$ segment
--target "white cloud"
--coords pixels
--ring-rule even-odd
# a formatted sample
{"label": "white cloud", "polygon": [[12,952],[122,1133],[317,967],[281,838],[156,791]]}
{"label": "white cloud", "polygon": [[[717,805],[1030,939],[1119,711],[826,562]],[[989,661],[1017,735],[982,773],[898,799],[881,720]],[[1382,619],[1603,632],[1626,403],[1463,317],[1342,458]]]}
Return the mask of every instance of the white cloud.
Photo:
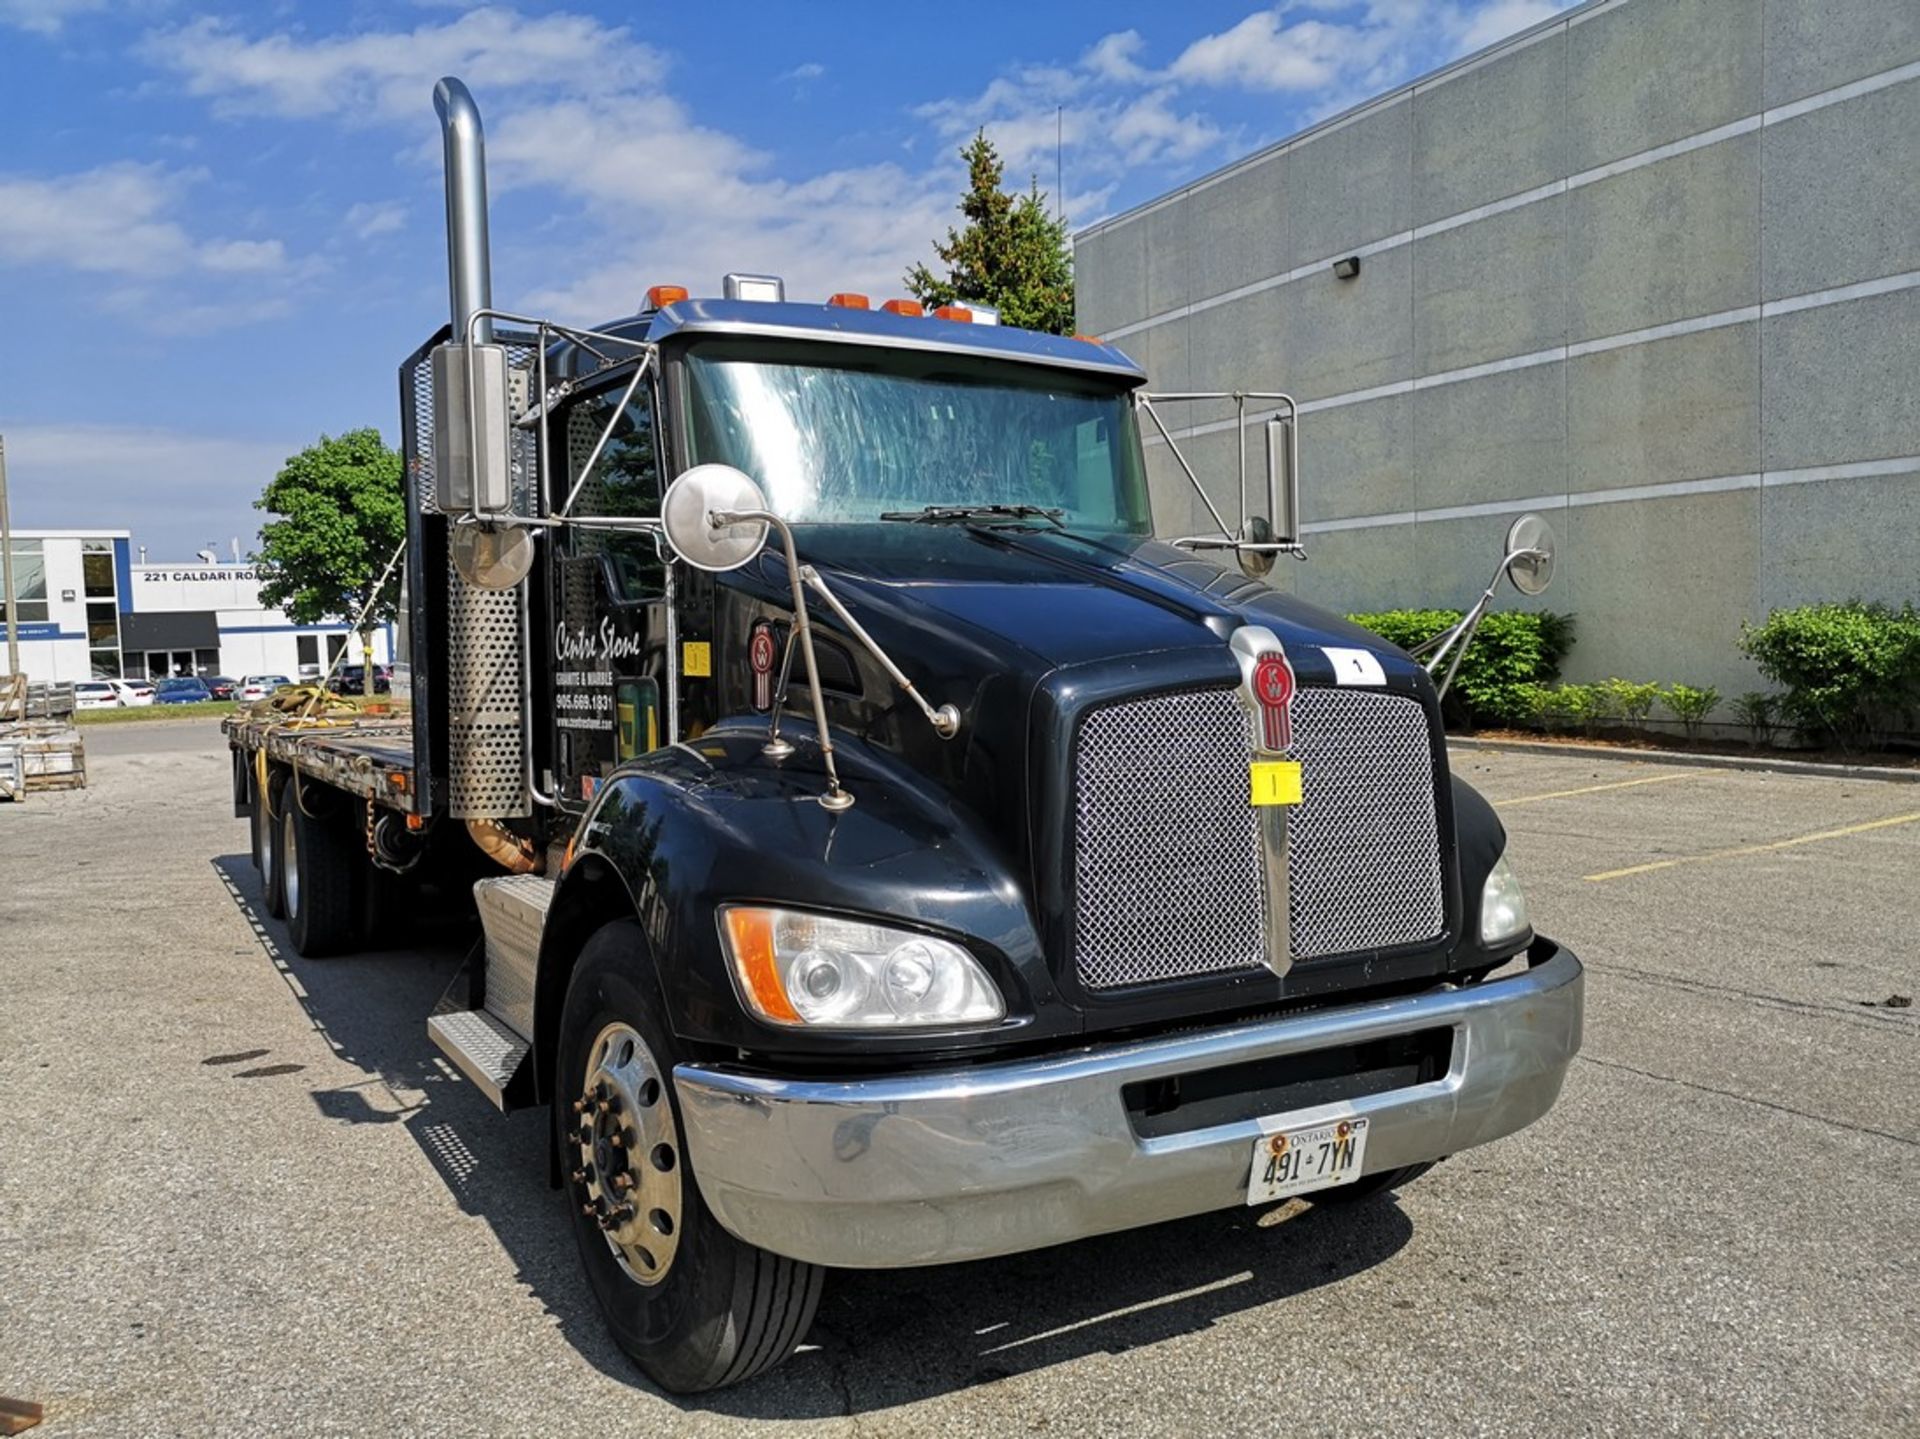
{"label": "white cloud", "polygon": [[217,273],[262,272],[280,269],[287,260],[280,240],[195,239],[172,215],[202,176],[194,171],[171,171],[157,165],[119,162],[83,172],[49,178],[0,174],[0,263],[68,268],[87,272],[156,278],[196,269]]}
{"label": "white cloud", "polygon": [[1168,77],[1177,81],[1269,91],[1304,91],[1331,85],[1344,74],[1374,64],[1392,33],[1382,26],[1334,24],[1310,19],[1286,25],[1279,10],[1255,12],[1228,30],[1193,41],[1168,68]]}
{"label": "white cloud", "polygon": [[779,78],[784,81],[805,82],[820,79],[826,74],[826,68],[822,63],[809,61],[800,64],[781,74]]}
{"label": "white cloud", "polygon": [[435,82],[443,75],[460,74],[479,95],[531,90],[566,95],[655,83],[665,68],[656,51],[634,40],[624,27],[609,27],[590,17],[561,13],[529,18],[505,8],[487,7],[466,12],[447,22],[422,24],[409,31],[368,31],[313,40],[290,30],[251,39],[231,22],[207,17],[148,35],[140,49],[147,59],[181,77],[190,93],[214,100],[223,110],[307,117],[337,115],[352,120],[417,119]]}
{"label": "white cloud", "polygon": [[[302,442],[261,441],[186,433],[167,429],[85,424],[9,425],[6,436],[14,521],[19,527],[133,527],[135,543],[151,545],[156,559],[187,555],[210,540],[226,541],[239,516],[255,522],[250,503]],[[243,549],[252,543],[251,533],[241,534]]]}
{"label": "white cloud", "polygon": [[211,243],[203,247],[199,257],[200,266],[210,271],[225,274],[256,273],[277,270],[285,264],[286,258],[282,242],[276,239],[264,241],[230,240]]}
{"label": "white cloud", "polygon": [[1106,81],[1131,82],[1144,78],[1146,74],[1136,59],[1146,43],[1137,31],[1127,30],[1106,35],[1087,51],[1081,61],[1081,65]]}
{"label": "white cloud", "polygon": [[57,34],[67,20],[77,15],[104,9],[108,0],[0,0],[0,23],[30,32],[45,35]]}
{"label": "white cloud", "polygon": [[364,240],[399,231],[405,227],[408,212],[406,204],[396,201],[354,203],[344,214],[343,223],[357,237]]}
{"label": "white cloud", "polygon": [[1460,42],[1459,49],[1464,53],[1478,50],[1550,18],[1564,8],[1572,0],[1495,0],[1473,16]]}

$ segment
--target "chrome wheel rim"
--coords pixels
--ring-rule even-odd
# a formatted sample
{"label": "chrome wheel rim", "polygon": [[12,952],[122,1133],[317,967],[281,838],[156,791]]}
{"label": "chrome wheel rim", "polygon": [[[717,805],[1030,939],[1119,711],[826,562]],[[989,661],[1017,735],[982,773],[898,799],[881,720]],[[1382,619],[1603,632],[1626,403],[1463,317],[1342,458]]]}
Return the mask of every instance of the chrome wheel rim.
{"label": "chrome wheel rim", "polygon": [[585,1217],[597,1224],[613,1255],[630,1278],[646,1287],[660,1283],[671,1268],[681,1232],[683,1158],[667,1090],[668,1077],[637,1030],[618,1021],[605,1027],[590,1046],[581,1092],[572,1105],[574,1120],[573,1191]]}
{"label": "chrome wheel rim", "polygon": [[[295,817],[290,807],[282,818],[282,877],[284,905],[287,917],[291,919],[298,913],[299,877]],[[291,800],[291,791],[283,789],[283,804]]]}

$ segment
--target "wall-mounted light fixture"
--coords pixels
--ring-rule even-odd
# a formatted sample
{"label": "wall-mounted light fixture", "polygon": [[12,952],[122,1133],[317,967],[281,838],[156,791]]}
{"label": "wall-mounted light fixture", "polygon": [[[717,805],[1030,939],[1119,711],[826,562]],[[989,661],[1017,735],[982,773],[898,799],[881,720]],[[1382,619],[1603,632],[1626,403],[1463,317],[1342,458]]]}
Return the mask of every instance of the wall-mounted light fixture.
{"label": "wall-mounted light fixture", "polygon": [[1346,281],[1357,277],[1360,272],[1361,262],[1357,255],[1340,258],[1333,262],[1332,269],[1336,277]]}

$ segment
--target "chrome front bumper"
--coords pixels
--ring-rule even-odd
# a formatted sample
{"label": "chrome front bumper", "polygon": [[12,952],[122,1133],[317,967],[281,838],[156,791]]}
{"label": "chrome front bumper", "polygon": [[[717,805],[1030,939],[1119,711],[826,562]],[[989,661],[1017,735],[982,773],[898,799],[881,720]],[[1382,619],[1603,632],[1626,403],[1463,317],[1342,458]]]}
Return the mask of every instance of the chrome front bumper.
{"label": "chrome front bumper", "polygon": [[1513,1133],[1540,1117],[1553,1103],[1582,1038],[1583,974],[1575,955],[1539,939],[1526,972],[1472,986],[1041,1058],[843,1082],[770,1078],[707,1065],[679,1065],[675,1077],[693,1170],[705,1201],[729,1232],[773,1252],[822,1264],[860,1268],[912,1266],[1005,1254],[1244,1204],[1254,1139],[1279,1116],[1260,1116],[1156,1138],[1137,1136],[1122,1097],[1123,1085],[1441,1027],[1454,1029],[1451,1068],[1435,1081],[1352,1099],[1351,1112],[1371,1119],[1364,1166],[1369,1173],[1434,1159]]}

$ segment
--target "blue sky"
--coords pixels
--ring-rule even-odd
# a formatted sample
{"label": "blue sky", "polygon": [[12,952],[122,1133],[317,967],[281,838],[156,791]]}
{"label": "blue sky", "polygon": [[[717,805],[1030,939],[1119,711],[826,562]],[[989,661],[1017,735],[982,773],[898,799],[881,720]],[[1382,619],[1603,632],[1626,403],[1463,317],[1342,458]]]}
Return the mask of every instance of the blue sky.
{"label": "blue sky", "polygon": [[1054,188],[1056,112],[1064,135],[1064,207],[1076,227],[1139,203],[1361,100],[1550,16],[1568,0],[1356,0],[1352,3],[1014,4],[973,0],[961,35],[948,30],[957,7],[904,4],[660,4],[260,3],[222,8],[183,0],[0,0],[0,89],[10,123],[0,161],[0,301],[6,313],[0,395],[16,526],[128,526],[157,562],[253,539],[260,518],[250,503],[285,456],[325,434],[372,423],[397,441],[396,365],[446,314],[438,142],[429,91],[441,73],[464,76],[488,124],[496,304],[589,324],[631,311],[648,284],[671,282],[709,293],[729,268],[783,273],[795,299],[851,288],[886,295],[950,222],[962,179],[956,148],[983,124],[1008,158],[1009,178]]}

